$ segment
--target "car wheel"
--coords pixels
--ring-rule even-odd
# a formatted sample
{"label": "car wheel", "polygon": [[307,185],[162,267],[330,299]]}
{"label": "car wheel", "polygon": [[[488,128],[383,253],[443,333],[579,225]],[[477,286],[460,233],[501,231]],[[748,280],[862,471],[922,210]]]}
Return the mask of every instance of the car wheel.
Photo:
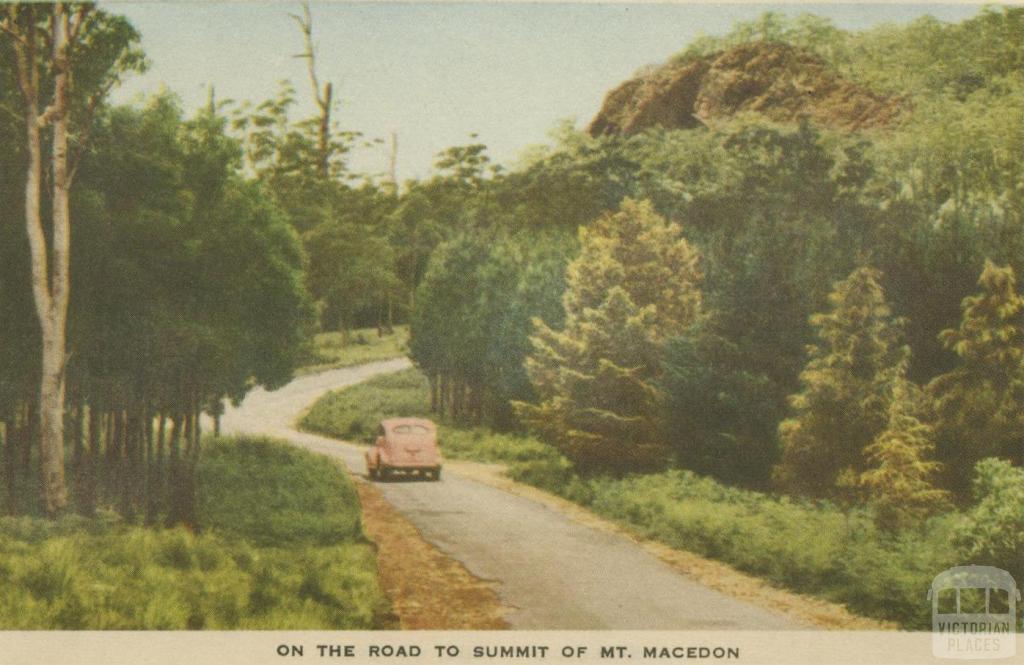
{"label": "car wheel", "polygon": [[440,467],[433,469],[430,473],[430,478],[434,481],[439,481],[441,476],[441,468]]}
{"label": "car wheel", "polygon": [[391,471],[388,467],[381,465],[378,470],[378,478],[382,480],[386,480],[390,479],[392,475]]}
{"label": "car wheel", "polygon": [[368,467],[368,475],[371,480],[379,480],[379,472],[377,468],[373,467]]}

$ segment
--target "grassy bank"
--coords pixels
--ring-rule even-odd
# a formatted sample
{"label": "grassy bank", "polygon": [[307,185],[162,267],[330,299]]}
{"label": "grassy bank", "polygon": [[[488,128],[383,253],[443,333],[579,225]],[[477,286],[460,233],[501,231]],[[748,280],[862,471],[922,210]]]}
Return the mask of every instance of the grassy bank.
{"label": "grassy bank", "polygon": [[33,518],[0,518],[0,629],[369,629],[385,625],[389,614],[386,600],[378,584],[375,552],[360,530],[360,504],[350,480],[333,462],[276,442],[258,439],[223,439],[208,441],[198,471],[198,534],[181,528],[157,529],[126,524],[110,513],[93,519],[70,516],[56,522]]}
{"label": "grassy bank", "polygon": [[345,343],[343,335],[339,332],[328,332],[317,334],[314,338],[303,366],[296,372],[300,375],[314,373],[337,368],[346,367],[403,356],[406,352],[409,333],[408,326],[395,326],[392,333],[379,336],[376,328],[358,329],[350,332],[348,343]]}
{"label": "grassy bank", "polygon": [[[928,628],[931,610],[923,595],[934,575],[959,561],[950,545],[956,514],[933,519],[918,530],[893,537],[878,532],[866,511],[845,511],[826,503],[813,503],[724,486],[718,482],[679,470],[623,478],[581,478],[553,448],[531,437],[499,434],[480,428],[460,428],[441,423],[442,450],[449,458],[508,463],[511,477],[572,500],[646,538],[721,561],[782,587],[836,601],[863,615],[895,621],[908,628]],[[306,429],[346,439],[368,440],[380,418],[391,415],[428,415],[429,405],[426,379],[414,369],[373,380],[323,397],[301,422]]]}
{"label": "grassy bank", "polygon": [[[337,438],[366,443],[372,442],[376,428],[382,418],[397,416],[413,416],[432,417],[429,408],[429,388],[426,378],[417,370],[411,369],[377,377],[371,380],[340,391],[331,392],[316,402],[299,424],[303,429]],[[550,446],[530,437],[497,433],[482,427],[464,428],[441,422],[439,426],[439,436],[444,455],[452,459],[510,463],[541,460],[558,461],[559,455]]]}

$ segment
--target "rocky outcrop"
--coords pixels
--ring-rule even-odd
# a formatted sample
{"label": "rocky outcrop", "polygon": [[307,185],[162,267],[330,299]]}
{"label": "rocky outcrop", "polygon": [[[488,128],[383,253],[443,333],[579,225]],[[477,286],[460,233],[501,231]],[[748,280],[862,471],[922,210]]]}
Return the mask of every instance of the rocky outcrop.
{"label": "rocky outcrop", "polygon": [[840,77],[821,59],[805,51],[781,43],[753,42],[702,58],[667,64],[623,83],[607,95],[601,110],[590,125],[590,135],[630,135],[650,127],[689,128],[745,112],[756,112],[771,120],[785,122],[805,117],[819,125],[848,130],[883,127],[892,123],[907,104],[900,98],[881,95]]}

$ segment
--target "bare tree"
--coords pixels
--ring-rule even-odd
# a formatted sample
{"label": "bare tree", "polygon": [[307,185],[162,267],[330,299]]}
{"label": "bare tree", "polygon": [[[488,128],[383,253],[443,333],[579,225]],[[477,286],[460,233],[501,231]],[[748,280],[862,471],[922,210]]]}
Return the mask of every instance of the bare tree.
{"label": "bare tree", "polygon": [[333,150],[331,131],[331,114],[333,102],[333,86],[329,80],[321,87],[316,70],[316,49],[313,37],[313,23],[308,1],[302,3],[302,15],[289,15],[295,20],[303,35],[305,51],[296,57],[306,59],[309,78],[319,112],[318,144],[317,148],[319,172],[326,181],[330,176],[330,162]]}
{"label": "bare tree", "polygon": [[398,149],[398,136],[396,131],[390,131],[390,139],[388,169],[388,177],[394,191],[398,193],[397,171]]}

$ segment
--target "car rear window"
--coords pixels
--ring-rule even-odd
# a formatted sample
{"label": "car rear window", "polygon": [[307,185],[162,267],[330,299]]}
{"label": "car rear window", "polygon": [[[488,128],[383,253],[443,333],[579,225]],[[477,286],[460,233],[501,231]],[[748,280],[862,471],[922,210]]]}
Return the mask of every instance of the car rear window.
{"label": "car rear window", "polygon": [[399,425],[394,428],[393,432],[400,435],[419,435],[428,434],[431,430],[421,425],[411,425],[408,424],[404,425]]}

